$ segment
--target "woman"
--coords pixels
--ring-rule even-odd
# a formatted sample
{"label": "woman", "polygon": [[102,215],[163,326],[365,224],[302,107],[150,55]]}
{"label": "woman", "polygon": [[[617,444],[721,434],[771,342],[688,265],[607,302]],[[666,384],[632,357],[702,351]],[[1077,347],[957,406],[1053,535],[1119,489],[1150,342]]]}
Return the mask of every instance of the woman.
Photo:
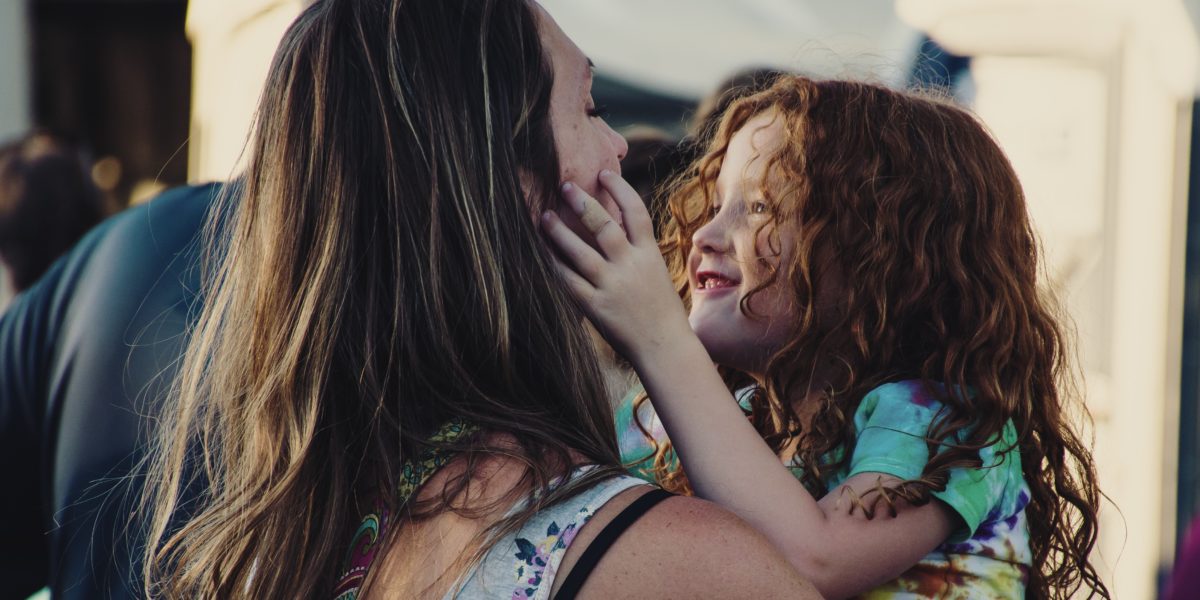
{"label": "woman", "polygon": [[[595,351],[537,229],[535,215],[557,205],[557,182],[571,178],[598,194],[598,172],[616,166],[625,144],[600,118],[590,96],[591,65],[539,6],[523,0],[323,0],[307,8],[285,34],[268,75],[239,200],[217,241],[207,302],[186,354],[177,398],[157,438],[147,499],[154,516],[146,577],[149,594],[170,597],[435,597],[546,597],[594,565],[581,596],[749,595],[797,597],[812,591],[760,537],[725,511],[691,499],[671,498],[632,524],[599,564],[583,550],[612,519],[648,491],[620,474],[615,435]],[[184,489],[206,484],[196,502],[180,502]]]}

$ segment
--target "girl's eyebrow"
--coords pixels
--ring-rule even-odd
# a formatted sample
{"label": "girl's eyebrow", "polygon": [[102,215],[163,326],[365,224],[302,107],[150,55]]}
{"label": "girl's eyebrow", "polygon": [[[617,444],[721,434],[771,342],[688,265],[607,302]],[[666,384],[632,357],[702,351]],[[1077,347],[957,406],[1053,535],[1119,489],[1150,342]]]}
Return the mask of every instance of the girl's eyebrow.
{"label": "girl's eyebrow", "polygon": [[[713,204],[717,207],[723,206],[726,199],[726,194],[723,193],[722,186],[719,181],[715,181],[713,187]],[[736,188],[734,192],[736,195]]]}

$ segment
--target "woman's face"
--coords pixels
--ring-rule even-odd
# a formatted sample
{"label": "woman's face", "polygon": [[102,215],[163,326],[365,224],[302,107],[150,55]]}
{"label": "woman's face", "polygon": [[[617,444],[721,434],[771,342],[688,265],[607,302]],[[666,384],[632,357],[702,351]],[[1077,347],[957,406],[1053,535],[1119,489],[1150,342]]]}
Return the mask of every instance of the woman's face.
{"label": "woman's face", "polygon": [[[591,62],[567,36],[545,10],[534,4],[539,18],[539,32],[543,46],[552,63],[554,78],[549,111],[550,121],[560,166],[560,182],[570,181],[601,202],[615,217],[619,214],[615,203],[599,184],[598,174],[605,169],[620,173],[620,161],[628,150],[627,141],[604,121],[591,96],[593,74]],[[568,226],[580,233],[586,232],[574,212],[563,205],[558,214]]]}
{"label": "woman's face", "polygon": [[741,312],[741,301],[747,294],[769,279],[771,271],[788,262],[794,252],[795,242],[784,228],[776,236],[771,207],[767,203],[761,188],[766,162],[784,140],[783,128],[774,112],[766,112],[749,120],[731,139],[717,179],[711,220],[694,233],[688,261],[688,277],[692,306],[688,321],[716,363],[756,375],[762,374],[768,359],[786,342],[796,318],[796,310],[782,274],[772,285],[754,294],[749,302],[750,316]]}

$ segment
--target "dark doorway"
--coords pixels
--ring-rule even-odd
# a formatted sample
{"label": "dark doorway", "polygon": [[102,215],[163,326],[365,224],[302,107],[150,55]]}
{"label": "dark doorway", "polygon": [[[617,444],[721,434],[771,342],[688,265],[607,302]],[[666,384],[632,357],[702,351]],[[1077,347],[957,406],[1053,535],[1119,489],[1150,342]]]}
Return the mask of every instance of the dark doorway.
{"label": "dark doorway", "polygon": [[94,175],[108,190],[116,209],[124,206],[137,186],[176,185],[186,181],[191,92],[191,49],[185,34],[186,0],[32,0],[29,10],[32,38],[33,108],[35,125],[63,135],[81,144],[99,162]]}

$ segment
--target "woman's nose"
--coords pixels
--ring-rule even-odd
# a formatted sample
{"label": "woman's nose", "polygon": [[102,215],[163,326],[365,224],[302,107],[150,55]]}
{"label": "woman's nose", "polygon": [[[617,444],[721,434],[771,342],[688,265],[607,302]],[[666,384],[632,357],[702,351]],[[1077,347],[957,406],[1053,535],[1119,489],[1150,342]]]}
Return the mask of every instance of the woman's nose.
{"label": "woman's nose", "polygon": [[626,157],[629,148],[627,140],[619,133],[606,123],[604,124],[608,129],[609,135],[614,148],[617,152],[618,161],[622,160]]}

